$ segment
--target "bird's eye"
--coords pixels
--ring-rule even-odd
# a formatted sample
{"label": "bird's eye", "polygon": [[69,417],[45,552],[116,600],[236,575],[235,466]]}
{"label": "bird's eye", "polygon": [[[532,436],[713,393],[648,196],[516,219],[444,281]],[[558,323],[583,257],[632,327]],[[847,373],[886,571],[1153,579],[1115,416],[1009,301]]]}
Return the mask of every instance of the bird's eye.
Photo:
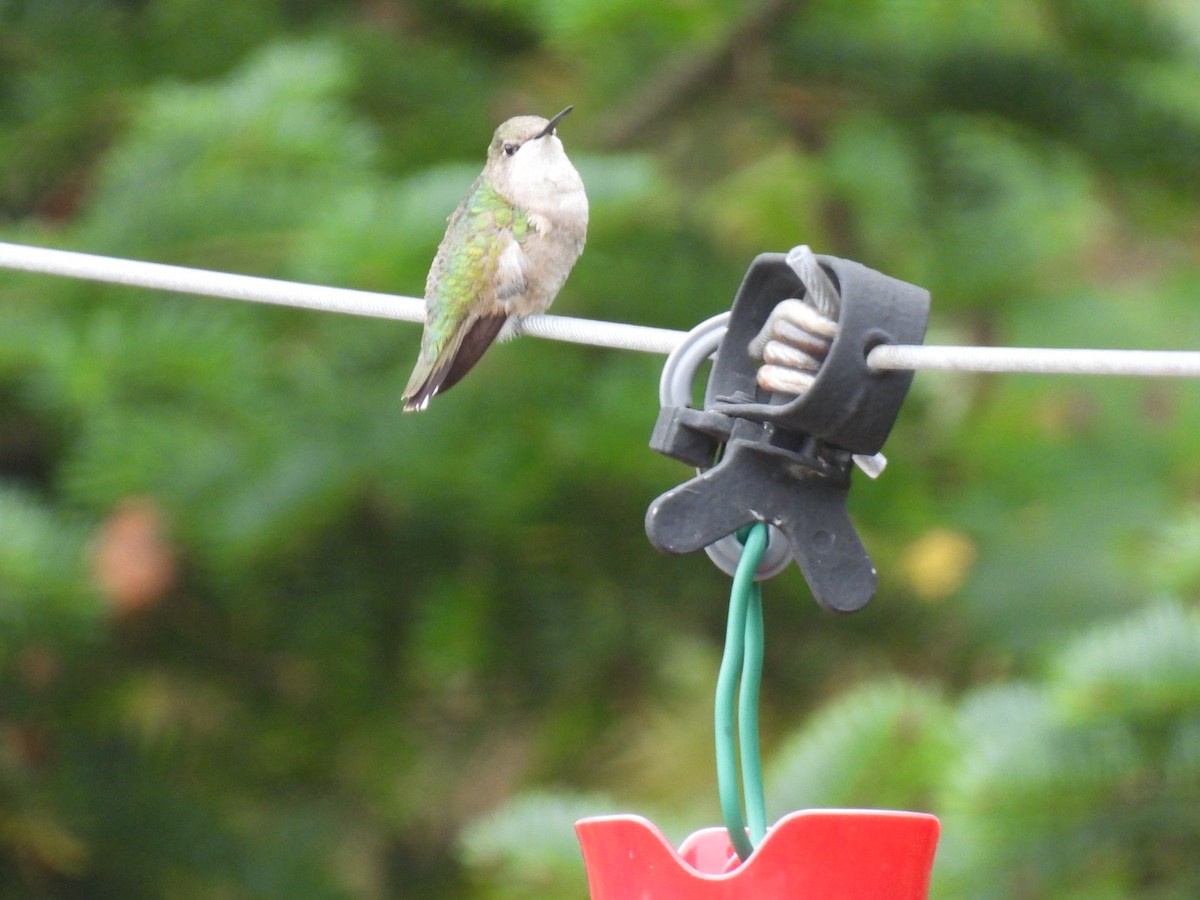
{"label": "bird's eye", "polygon": [[506,143],[503,148],[504,152],[507,156],[513,156],[516,152],[518,148],[518,145],[513,143]]}

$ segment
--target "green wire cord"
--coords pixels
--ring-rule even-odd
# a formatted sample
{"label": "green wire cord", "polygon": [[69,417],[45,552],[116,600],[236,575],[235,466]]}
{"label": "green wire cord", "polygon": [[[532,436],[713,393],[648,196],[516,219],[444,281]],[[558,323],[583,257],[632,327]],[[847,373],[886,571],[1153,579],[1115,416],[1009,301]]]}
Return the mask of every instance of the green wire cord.
{"label": "green wire cord", "polygon": [[[758,733],[758,710],[764,640],[761,592],[754,577],[767,543],[768,528],[760,522],[739,535],[745,546],[733,580],[724,654],[718,676],[715,707],[715,723],[718,788],[722,813],[732,844],[740,859],[746,860],[766,834],[765,808]],[[739,778],[738,743],[741,753],[741,774]],[[742,798],[744,790],[746,814],[743,819]]]}

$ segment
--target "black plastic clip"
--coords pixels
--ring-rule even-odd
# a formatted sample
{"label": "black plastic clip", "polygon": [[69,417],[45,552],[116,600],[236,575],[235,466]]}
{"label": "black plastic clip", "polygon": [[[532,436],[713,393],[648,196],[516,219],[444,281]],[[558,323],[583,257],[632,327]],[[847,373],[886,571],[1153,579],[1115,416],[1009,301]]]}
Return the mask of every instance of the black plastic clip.
{"label": "black plastic clip", "polygon": [[815,257],[841,296],[836,335],[811,387],[801,396],[768,393],[756,384],[758,362],[747,349],[777,304],[788,298],[804,298],[806,288],[783,254],[762,254],[752,262],[734,301],[726,333],[717,352],[702,410],[679,406],[663,406],[649,445],[656,451],[706,470],[654,500],[647,511],[646,528],[651,543],[660,550],[680,554],[702,549],[756,520],[781,530],[819,605],[835,612],[851,612],[866,606],[876,590],[876,571],[849,517],[846,505],[854,454],[875,455],[884,444],[912,381],[912,372],[870,370],[866,356],[877,344],[920,344],[923,340],[931,302],[927,291],[848,260],[826,256]]}

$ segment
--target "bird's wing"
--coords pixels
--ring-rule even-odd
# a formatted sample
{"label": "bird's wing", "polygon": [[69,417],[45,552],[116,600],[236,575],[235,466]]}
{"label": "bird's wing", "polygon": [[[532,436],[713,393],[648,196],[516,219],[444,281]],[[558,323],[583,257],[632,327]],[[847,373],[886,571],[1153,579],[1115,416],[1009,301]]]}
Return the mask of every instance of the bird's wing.
{"label": "bird's wing", "polygon": [[526,292],[526,258],[520,246],[530,228],[526,215],[505,202],[488,182],[480,178],[451,218],[426,283],[426,323],[417,363],[404,394],[406,409],[423,408],[434,394],[449,388],[471,369],[493,341],[507,319],[507,303]]}

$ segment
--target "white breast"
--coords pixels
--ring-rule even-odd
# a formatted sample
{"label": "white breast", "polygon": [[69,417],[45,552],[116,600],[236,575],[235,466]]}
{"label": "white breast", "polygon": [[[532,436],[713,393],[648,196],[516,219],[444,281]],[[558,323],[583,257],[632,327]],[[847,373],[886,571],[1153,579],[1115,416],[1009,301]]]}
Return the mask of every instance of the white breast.
{"label": "white breast", "polygon": [[546,233],[543,228],[565,221],[575,225],[581,221],[586,228],[588,205],[582,179],[566,155],[558,136],[548,135],[543,138],[526,142],[512,159],[504,192],[512,202],[529,213],[539,231]]}
{"label": "white breast", "polygon": [[519,257],[525,280],[524,291],[513,293],[502,301],[509,315],[519,317],[545,311],[561,288],[585,243],[588,219],[588,204],[582,180],[564,152],[561,142],[555,135],[525,142],[510,160],[496,186],[507,199],[527,215],[532,233],[520,242]]}

